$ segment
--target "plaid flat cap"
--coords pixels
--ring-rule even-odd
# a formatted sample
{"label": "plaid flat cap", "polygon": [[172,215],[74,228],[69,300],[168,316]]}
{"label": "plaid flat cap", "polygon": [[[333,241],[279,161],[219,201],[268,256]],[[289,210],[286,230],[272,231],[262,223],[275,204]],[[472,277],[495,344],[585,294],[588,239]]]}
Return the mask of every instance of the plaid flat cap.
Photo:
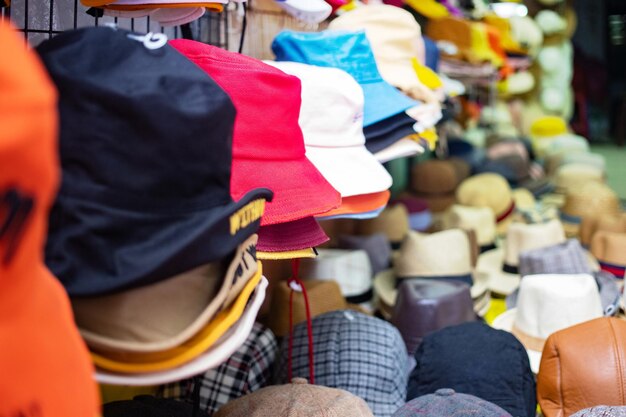
{"label": "plaid flat cap", "polygon": [[527,251],[520,254],[519,267],[519,272],[521,276],[537,274],[587,274],[592,273],[584,250],[577,239],[570,239],[563,243],[539,249]]}
{"label": "plaid flat cap", "polygon": [[200,409],[211,415],[221,407],[230,401],[257,390],[271,384],[271,376],[275,358],[278,352],[278,346],[276,338],[271,330],[256,322],[250,334],[242,346],[224,363],[217,368],[209,370],[203,374],[196,377],[165,385],[160,387],[160,395],[167,398],[171,398],[188,402],[193,402],[193,394],[197,380],[200,385]]}
{"label": "plaid flat cap", "polygon": [[[407,382],[406,370],[408,357],[405,345],[399,331],[389,323],[377,318],[349,310],[328,312],[312,319],[315,383],[321,385],[345,390],[365,400],[376,417],[389,417],[405,402]],[[292,367],[293,377],[301,377],[309,379],[308,352],[308,337],[306,323],[301,323],[294,327]],[[288,338],[285,337],[281,346],[276,378],[279,383],[286,382],[288,362]]]}

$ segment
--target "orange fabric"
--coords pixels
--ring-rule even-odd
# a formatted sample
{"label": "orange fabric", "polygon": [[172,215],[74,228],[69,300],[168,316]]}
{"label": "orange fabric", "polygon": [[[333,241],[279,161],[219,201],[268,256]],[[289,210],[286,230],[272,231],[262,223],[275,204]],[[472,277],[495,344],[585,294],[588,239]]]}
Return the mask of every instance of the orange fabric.
{"label": "orange fabric", "polygon": [[507,56],[504,49],[503,49],[501,33],[498,29],[492,26],[488,25],[484,25],[488,37],[489,45],[496,55],[501,58],[503,64],[499,69],[500,76],[504,78],[514,73],[513,68],[507,64]]}
{"label": "orange fabric", "polygon": [[11,65],[0,65],[0,221],[0,416],[89,417],[99,415],[99,395],[87,349],[74,324],[70,303],[62,286],[44,265],[43,254],[48,214],[59,180],[57,153],[58,118],[56,110],[56,93],[43,68],[34,53],[25,48],[23,38],[7,23],[0,22],[0,52],[4,60]]}
{"label": "orange fabric", "polygon": [[346,214],[352,214],[363,213],[375,210],[385,206],[388,202],[390,197],[390,192],[388,190],[376,193],[358,195],[347,197],[342,197],[342,202],[340,207],[323,214],[324,217]]}

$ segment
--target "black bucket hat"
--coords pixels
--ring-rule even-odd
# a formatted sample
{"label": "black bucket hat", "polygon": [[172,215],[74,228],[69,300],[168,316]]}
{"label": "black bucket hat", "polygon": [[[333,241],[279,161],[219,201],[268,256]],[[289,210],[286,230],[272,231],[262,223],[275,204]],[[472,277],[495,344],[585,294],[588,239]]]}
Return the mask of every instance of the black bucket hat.
{"label": "black bucket hat", "polygon": [[46,249],[46,263],[63,284],[70,296],[100,295],[160,281],[204,264],[228,258],[241,243],[258,229],[266,200],[271,199],[273,193],[266,189],[254,189],[236,203],[230,196],[231,155],[235,108],[227,94],[203,71],[169,45],[163,35],[142,35],[110,27],[94,27],[66,32],[41,44],[37,49],[60,93],[60,155],[63,173],[61,188],[51,213],[49,233]]}

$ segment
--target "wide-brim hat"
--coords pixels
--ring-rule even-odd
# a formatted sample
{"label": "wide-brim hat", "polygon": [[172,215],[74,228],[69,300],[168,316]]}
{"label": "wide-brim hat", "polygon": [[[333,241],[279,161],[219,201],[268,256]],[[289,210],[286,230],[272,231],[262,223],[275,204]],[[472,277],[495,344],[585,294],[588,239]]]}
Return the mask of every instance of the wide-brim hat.
{"label": "wide-brim hat", "polygon": [[322,147],[306,146],[306,156],[315,166],[335,189],[341,194],[342,198],[362,194],[368,194],[385,191],[392,186],[392,178],[378,160],[364,146],[342,147]]}
{"label": "wide-brim hat", "polygon": [[425,147],[416,140],[412,139],[412,136],[406,136],[383,149],[375,153],[374,155],[379,162],[384,163],[400,158],[409,157],[422,154],[425,152]]}
{"label": "wide-brim hat", "polygon": [[364,219],[377,217],[379,209],[381,211],[386,207],[391,195],[390,191],[386,190],[378,193],[364,194],[347,197],[343,197],[341,205],[337,208],[316,217],[319,220],[329,220],[333,218],[353,218]]}
{"label": "wide-brim hat", "polygon": [[156,352],[174,348],[192,337],[205,326],[221,310],[229,306],[257,271],[260,265],[256,260],[256,235],[253,235],[237,249],[227,270],[218,263],[206,265],[157,283],[106,296],[71,299],[76,322],[82,336],[91,348],[100,351],[134,352],[139,353]]}
{"label": "wide-brim hat", "polygon": [[101,369],[96,370],[95,378],[100,383],[114,385],[139,386],[152,386],[174,382],[201,374],[207,370],[215,368],[227,361],[230,356],[245,342],[253,327],[258,313],[265,298],[268,281],[265,277],[262,277],[239,320],[231,327],[207,350],[192,360],[178,367],[163,371],[134,374],[117,373]]}
{"label": "wide-brim hat", "polygon": [[147,373],[168,370],[188,363],[212,347],[221,336],[240,319],[252,294],[262,279],[262,272],[260,268],[247,283],[231,306],[220,312],[191,338],[171,349],[154,352],[127,352],[109,351],[105,352],[92,350],[91,356],[96,366],[100,368],[119,373]]}

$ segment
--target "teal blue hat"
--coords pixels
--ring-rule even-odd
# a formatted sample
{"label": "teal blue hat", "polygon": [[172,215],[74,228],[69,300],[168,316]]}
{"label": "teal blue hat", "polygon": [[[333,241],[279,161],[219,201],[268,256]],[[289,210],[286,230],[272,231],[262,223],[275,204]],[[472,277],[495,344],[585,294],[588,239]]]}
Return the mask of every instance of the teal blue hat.
{"label": "teal blue hat", "polygon": [[419,104],[402,93],[384,80],[379,71],[369,42],[363,30],[354,32],[344,31],[298,32],[286,30],[278,34],[271,45],[277,61],[292,61],[325,67],[333,67],[341,69],[349,73],[362,87],[365,99],[363,123],[366,127],[400,113]]}

